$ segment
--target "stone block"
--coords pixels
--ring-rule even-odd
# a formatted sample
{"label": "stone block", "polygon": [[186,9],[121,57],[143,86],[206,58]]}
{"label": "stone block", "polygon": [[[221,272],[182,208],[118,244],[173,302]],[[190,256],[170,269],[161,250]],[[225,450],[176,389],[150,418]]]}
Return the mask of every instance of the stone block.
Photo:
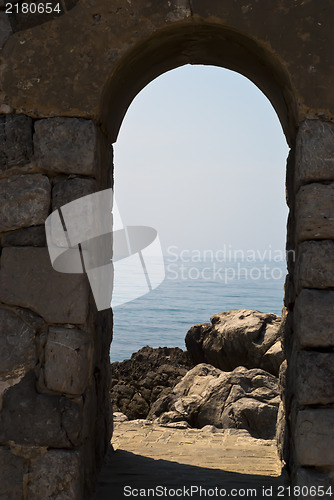
{"label": "stone block", "polygon": [[43,224],[49,213],[51,189],[49,179],[45,175],[36,174],[34,175],[19,175],[10,177],[0,180],[0,197],[2,201],[0,208],[0,231],[8,231],[29,226]]}
{"label": "stone block", "polygon": [[294,310],[294,330],[298,337],[299,342],[302,347],[334,347],[334,291],[326,291],[303,289],[296,299]]}
{"label": "stone block", "polygon": [[30,309],[40,315],[49,323],[59,323],[82,324],[86,321],[88,310],[89,282],[84,274],[69,274],[59,273],[52,269],[47,248],[22,247],[20,248],[4,248],[1,257],[0,284],[0,301],[10,305],[16,305]]}
{"label": "stone block", "polygon": [[13,312],[18,315],[21,319],[33,329],[37,332],[39,332],[41,328],[45,325],[45,323],[42,317],[32,311],[28,309],[17,307],[12,307]]}
{"label": "stone block", "polygon": [[62,396],[44,395],[37,393],[35,387],[35,376],[33,372],[29,372],[20,382],[6,391],[3,398],[3,406],[0,415],[0,443],[11,441],[21,445],[47,446],[53,448],[71,448],[81,444],[82,412],[76,403]]}
{"label": "stone block", "polygon": [[0,500],[23,500],[23,475],[25,470],[24,467],[24,458],[13,455],[9,449],[1,446],[0,449]]}
{"label": "stone block", "polygon": [[45,355],[44,378],[46,386],[49,390],[74,395],[79,395],[85,392],[91,372],[92,359],[92,349],[88,333],[84,331],[76,329],[69,329],[58,327],[50,327],[45,348]]}
{"label": "stone block", "polygon": [[334,261],[333,257],[334,253],[334,241],[328,240],[321,241],[310,241],[301,243],[298,248],[295,277],[295,285],[297,293],[303,288],[307,288],[324,289],[334,287]]}
{"label": "stone block", "polygon": [[0,49],[2,48],[12,33],[12,28],[7,15],[5,12],[1,11],[0,14]]}
{"label": "stone block", "polygon": [[[326,492],[331,485],[333,492],[334,478],[334,470],[329,470],[323,471],[315,470],[311,468],[303,467],[299,467],[296,472],[295,477],[293,484],[302,488],[303,486],[309,488],[309,493],[313,493],[310,489],[312,486],[318,488],[319,486]],[[301,497],[306,500],[311,500],[315,498],[331,498],[323,495],[317,496],[310,494],[304,495]]]}
{"label": "stone block", "polygon": [[297,399],[300,405],[311,405],[320,404],[318,405],[334,404],[334,353],[323,353],[307,351],[302,351],[297,354],[295,382],[295,390]]}
{"label": "stone block", "polygon": [[313,184],[302,186],[299,190],[296,197],[296,233],[298,241],[324,239],[334,239],[334,183],[326,185],[314,183]]}
{"label": "stone block", "polygon": [[0,380],[11,376],[15,376],[15,372],[22,372],[26,373],[30,370],[34,368],[37,362],[37,358],[35,340],[35,331],[17,315],[13,312],[0,306]]}
{"label": "stone block", "polygon": [[297,190],[300,185],[322,181],[334,181],[334,124],[329,122],[325,122],[318,120],[307,120],[302,123],[298,132],[296,146],[296,184]]}
{"label": "stone block", "polygon": [[71,174],[94,175],[96,168],[96,138],[97,134],[95,124],[90,120],[65,117],[47,118],[35,122],[34,146],[35,160],[40,167],[49,172],[61,172]]}
{"label": "stone block", "polygon": [[306,409],[298,412],[295,430],[295,444],[297,460],[300,465],[305,466],[331,466],[334,462],[334,456],[333,435],[334,409]]}
{"label": "stone block", "polygon": [[30,162],[32,155],[33,148],[32,137],[32,119],[24,115],[3,115],[0,119],[0,170],[4,170],[10,167],[24,165]]}
{"label": "stone block", "polygon": [[97,187],[96,180],[92,179],[75,178],[58,182],[54,186],[52,190],[52,211],[53,211],[70,202],[82,197],[93,193],[97,191]]}
{"label": "stone block", "polygon": [[78,500],[83,498],[80,453],[77,451],[49,450],[40,458],[33,463],[30,470],[28,484],[27,488],[29,500],[44,500],[53,498],[59,500]]}
{"label": "stone block", "polygon": [[1,238],[1,247],[21,246],[25,246],[42,247],[46,246],[46,241],[45,226],[43,225],[41,226],[35,226],[17,230],[4,234]]}

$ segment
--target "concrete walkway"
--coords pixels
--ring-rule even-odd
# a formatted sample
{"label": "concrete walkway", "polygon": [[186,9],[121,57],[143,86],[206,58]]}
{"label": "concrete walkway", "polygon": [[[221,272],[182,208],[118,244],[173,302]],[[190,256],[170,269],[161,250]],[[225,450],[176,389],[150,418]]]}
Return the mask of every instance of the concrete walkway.
{"label": "concrete walkway", "polygon": [[[251,438],[247,432],[227,430],[216,433],[206,430],[169,428],[156,425],[144,420],[116,423],[112,443],[115,451],[110,451],[100,476],[99,486],[92,500],[120,500],[126,498],[221,498],[225,497],[244,498],[266,498],[277,498],[277,487],[283,483],[280,477],[281,466],[277,456],[275,442]],[[264,496],[263,487],[268,494]]]}

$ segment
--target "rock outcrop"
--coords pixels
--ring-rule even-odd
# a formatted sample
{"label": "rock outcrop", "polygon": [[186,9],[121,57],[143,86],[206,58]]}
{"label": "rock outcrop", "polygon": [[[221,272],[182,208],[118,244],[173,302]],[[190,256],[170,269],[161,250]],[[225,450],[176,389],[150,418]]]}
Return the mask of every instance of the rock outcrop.
{"label": "rock outcrop", "polygon": [[230,372],[224,372],[207,364],[199,364],[189,371],[175,387],[166,394],[161,394],[160,398],[152,405],[148,418],[162,425],[168,425],[182,422],[186,422],[189,426],[199,428],[212,425],[218,428],[231,429],[246,429],[254,438],[271,439],[275,437],[277,414],[280,401],[277,378],[261,369],[254,369],[248,370],[243,367],[239,367]]}
{"label": "rock outcrop", "polygon": [[193,364],[207,363],[224,371],[230,371],[239,366],[243,366],[249,369],[260,368],[278,377],[280,365],[284,358],[280,338],[280,332],[281,318],[273,313],[262,313],[258,311],[246,310],[233,310],[212,315],[210,323],[206,323],[192,326],[186,335],[185,342]]}
{"label": "rock outcrop", "polygon": [[257,311],[241,310],[221,313],[212,316],[210,324],[195,325],[188,332],[186,336],[187,353],[178,348],[162,348],[154,349],[147,346],[132,355],[131,359],[113,363],[111,367],[112,386],[110,393],[115,412],[120,412],[130,419],[140,419],[147,418],[165,426],[202,428],[208,426],[218,429],[245,429],[254,437],[271,440],[275,435],[278,409],[280,401],[277,375],[283,358],[280,337],[281,318],[271,313],[261,313]]}
{"label": "rock outcrop", "polygon": [[147,346],[132,355],[131,359],[112,363],[111,368],[111,377],[112,381],[110,394],[114,410],[124,413],[130,419],[146,418],[150,410],[152,403],[158,399],[161,395],[175,386],[193,365],[191,363],[188,354],[179,348],[171,348],[163,347],[154,349]]}

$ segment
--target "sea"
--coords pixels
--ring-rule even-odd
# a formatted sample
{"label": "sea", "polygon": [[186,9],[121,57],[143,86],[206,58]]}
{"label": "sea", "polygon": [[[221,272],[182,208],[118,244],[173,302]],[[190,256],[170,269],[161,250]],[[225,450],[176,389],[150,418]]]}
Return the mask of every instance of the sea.
{"label": "sea", "polygon": [[111,362],[129,359],[132,354],[144,346],[159,347],[178,347],[185,349],[185,335],[192,325],[209,322],[212,315],[223,311],[243,309],[248,309],[274,313],[280,316],[283,306],[284,282],[287,273],[285,259],[276,260],[268,259],[235,259],[227,262],[211,259],[175,259],[169,255],[164,258],[166,278],[156,289],[137,299],[114,308],[114,329],[110,355]]}

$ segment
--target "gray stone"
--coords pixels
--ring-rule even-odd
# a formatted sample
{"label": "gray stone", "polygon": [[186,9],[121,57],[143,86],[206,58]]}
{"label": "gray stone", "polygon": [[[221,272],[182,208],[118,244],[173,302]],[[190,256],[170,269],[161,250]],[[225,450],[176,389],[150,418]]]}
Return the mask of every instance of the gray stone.
{"label": "gray stone", "polygon": [[13,312],[16,314],[27,324],[34,330],[38,333],[45,324],[45,322],[42,317],[32,311],[28,309],[17,307],[12,307]]}
{"label": "gray stone", "polygon": [[178,348],[174,348],[162,347],[154,349],[146,345],[137,352],[132,354],[131,359],[112,363],[110,369],[112,379],[111,383],[110,396],[113,405],[114,411],[119,411],[125,414],[130,420],[135,419],[146,418],[152,404],[159,398],[162,393],[165,394],[175,386],[193,365],[191,363],[187,353]]}
{"label": "gray stone", "polygon": [[293,483],[294,485],[308,488],[308,494],[302,496],[303,499],[307,500],[311,500],[315,498],[331,498],[331,495],[325,494],[327,495],[314,495],[314,491],[312,489],[320,487],[319,492],[322,490],[326,493],[328,488],[332,487],[332,493],[333,495],[334,475],[334,470],[328,471],[330,470],[321,471],[310,468],[304,467],[299,467],[296,472],[296,474]]}
{"label": "gray stone", "polygon": [[97,185],[95,179],[74,178],[58,182],[54,186],[52,190],[52,209],[53,211],[70,202],[82,197],[93,193],[97,191]]}
{"label": "gray stone", "polygon": [[1,257],[0,284],[0,301],[10,305],[16,305],[30,309],[40,315],[49,323],[59,323],[82,324],[86,321],[88,310],[89,283],[84,274],[65,274],[54,271],[51,265],[48,250],[44,248],[28,248],[4,248]]}
{"label": "gray stone", "polygon": [[81,443],[82,415],[80,408],[76,403],[64,397],[38,394],[35,388],[35,376],[33,372],[29,372],[20,382],[6,391],[3,398],[3,406],[0,415],[0,443],[11,441],[21,445],[26,444],[59,448],[71,448]]}
{"label": "gray stone", "polygon": [[32,155],[33,148],[32,143],[32,120],[30,117],[23,115],[3,115],[0,120],[0,170],[4,170],[10,167],[24,165],[30,162]]}
{"label": "gray stone", "polygon": [[281,401],[279,407],[277,416],[276,433],[275,437],[276,441],[278,454],[281,461],[285,460],[285,453],[287,441],[287,433],[286,418],[284,406],[283,401]]}
{"label": "gray stone", "polygon": [[334,181],[334,124],[317,120],[306,120],[301,125],[297,136],[296,151],[296,183],[297,187],[304,184],[321,181]]}
{"label": "gray stone", "polygon": [[320,404],[318,405],[334,404],[334,353],[323,353],[307,351],[300,351],[297,356],[297,360],[295,368],[296,373],[295,378],[295,390],[298,402],[302,405],[311,405]]}
{"label": "gray stone", "polygon": [[326,240],[321,241],[312,241],[304,242],[299,245],[297,257],[295,277],[295,284],[297,293],[301,291],[302,288],[307,288],[324,289],[334,287],[334,260],[332,257],[334,254],[334,241]]}
{"label": "gray stone", "polygon": [[50,327],[47,338],[45,349],[45,360],[44,373],[45,385],[49,390],[72,395],[79,395],[85,392],[92,369],[91,365],[92,351],[89,335],[87,332],[76,329],[69,329],[58,327]]}
{"label": "gray stone", "polygon": [[35,226],[17,230],[15,231],[4,234],[1,238],[1,247],[21,246],[25,246],[42,247],[46,246],[46,242],[45,225],[41,226]]}
{"label": "gray stone", "polygon": [[50,194],[51,190],[50,183],[47,177],[39,174],[33,175],[22,175],[14,176],[0,180],[0,197],[2,201],[0,209],[0,231],[7,231],[29,226],[43,224],[49,213],[50,203]]}
{"label": "gray stone", "polygon": [[229,428],[246,429],[254,437],[265,439],[273,439],[275,436],[278,409],[277,405],[270,404],[251,397],[240,398],[223,411],[221,422],[222,428]]}
{"label": "gray stone", "polygon": [[15,376],[15,372],[22,372],[26,373],[30,370],[34,368],[37,362],[37,358],[35,340],[35,331],[17,315],[10,310],[0,307],[0,381],[3,377],[7,378],[11,376]]}
{"label": "gray stone", "polygon": [[302,347],[334,347],[334,331],[333,327],[334,321],[334,291],[326,291],[303,289],[296,299],[294,310],[294,329],[298,337],[299,342]]}
{"label": "gray stone", "polygon": [[24,462],[24,458],[13,455],[9,449],[2,446],[0,446],[0,500],[23,500],[23,475],[25,471]]}
{"label": "gray stone", "polygon": [[278,340],[267,350],[263,356],[261,363],[261,368],[273,374],[278,375],[279,371],[281,365],[284,360],[284,354],[281,340]]}
{"label": "gray stone", "polygon": [[296,197],[296,231],[297,241],[324,239],[334,239],[334,183],[324,185],[318,183],[314,183],[309,185],[300,187]]}
{"label": "gray stone", "polygon": [[230,371],[240,365],[250,368],[261,368],[277,376],[280,364],[284,358],[279,340],[281,318],[271,313],[262,313],[258,311],[244,310],[234,310],[216,314],[211,317],[211,325],[206,323],[191,327],[186,336],[185,341],[190,356],[194,364],[205,362],[225,371]]}
{"label": "gray stone", "polygon": [[113,421],[116,422],[122,422],[127,421],[129,420],[127,416],[124,413],[120,412],[113,412]]}
{"label": "gray stone", "polygon": [[279,405],[278,382],[276,377],[260,369],[254,369],[248,370],[241,366],[230,372],[224,372],[207,364],[199,364],[189,371],[173,389],[167,395],[163,395],[152,405],[148,418],[153,419],[165,425],[170,422],[186,421],[191,426],[201,428],[207,425],[213,425],[218,428],[230,428],[245,429],[256,438],[271,439],[275,436],[277,414]]}
{"label": "gray stone", "polygon": [[2,48],[12,33],[12,29],[10,24],[9,19],[6,13],[2,11],[1,13],[0,11],[0,49]]}
{"label": "gray stone", "polygon": [[27,488],[28,492],[28,499],[39,500],[53,499],[62,500],[78,500],[83,498],[82,485],[82,476],[80,455],[79,451],[49,450],[40,458],[32,463],[29,474],[29,479]]}
{"label": "gray stone", "polygon": [[35,160],[40,167],[49,172],[62,172],[70,174],[94,175],[96,168],[96,127],[92,121],[83,119],[63,117],[52,118],[39,120],[35,122],[34,146]]}
{"label": "gray stone", "polygon": [[330,466],[334,464],[333,428],[334,416],[334,409],[306,409],[298,412],[295,433],[295,444],[297,459],[300,465],[305,466]]}

